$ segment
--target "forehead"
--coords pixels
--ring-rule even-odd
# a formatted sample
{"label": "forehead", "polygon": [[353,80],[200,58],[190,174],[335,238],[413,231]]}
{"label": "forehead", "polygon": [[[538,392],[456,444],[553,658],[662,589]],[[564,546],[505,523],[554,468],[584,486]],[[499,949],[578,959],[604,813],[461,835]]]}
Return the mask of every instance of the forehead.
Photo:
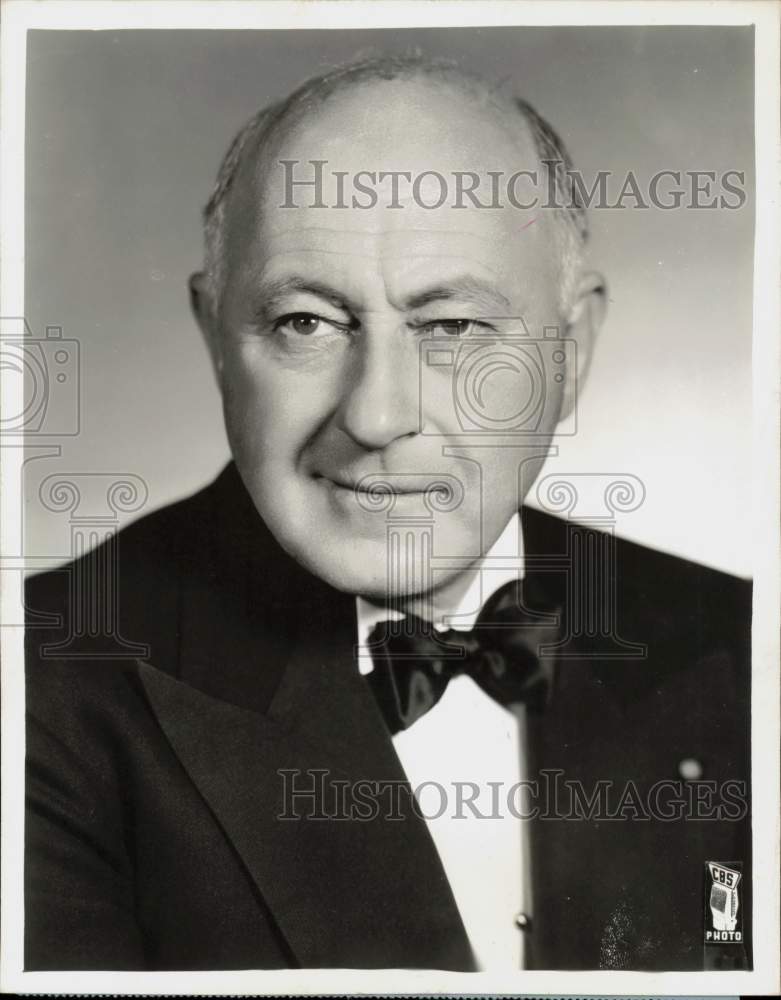
{"label": "forehead", "polygon": [[[522,272],[540,274],[553,270],[554,262],[549,222],[538,208],[525,210],[508,202],[507,185],[513,173],[538,170],[537,152],[521,115],[510,105],[447,84],[414,81],[377,81],[341,92],[305,113],[260,155],[252,150],[242,164],[228,215],[228,267],[277,274],[289,266],[325,269],[342,275],[375,266],[402,279],[420,268],[443,276],[450,270],[476,272],[478,277],[506,282]],[[515,187],[519,199],[531,200],[528,180]],[[472,187],[481,209],[462,191]],[[376,204],[362,191],[359,187],[375,189]],[[317,180],[317,186],[292,183]],[[442,205],[436,205],[443,192],[447,195]]]}

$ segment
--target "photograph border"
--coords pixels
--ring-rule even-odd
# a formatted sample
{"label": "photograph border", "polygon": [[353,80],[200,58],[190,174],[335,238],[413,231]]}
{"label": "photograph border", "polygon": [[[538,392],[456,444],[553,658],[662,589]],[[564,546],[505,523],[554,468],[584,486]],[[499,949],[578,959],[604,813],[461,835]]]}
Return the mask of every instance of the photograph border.
{"label": "photograph border", "polygon": [[[422,970],[356,970],[334,969],[179,972],[23,972],[24,730],[24,628],[12,624],[0,629],[2,664],[2,808],[0,933],[0,990],[19,993],[224,994],[558,993],[749,995],[781,991],[779,967],[779,745],[779,661],[781,513],[779,502],[779,385],[781,381],[781,296],[777,278],[781,272],[779,195],[781,152],[779,136],[779,5],[774,2],[659,0],[563,0],[554,4],[540,0],[417,3],[409,0],[238,0],[142,0],[6,0],[3,5],[0,127],[3,137],[0,167],[0,317],[24,317],[25,56],[27,30],[140,29],[322,29],[473,26],[755,25],[755,136],[756,188],[752,362],[753,366],[752,499],[754,582],[751,709],[754,969],[742,972],[535,971],[458,973]],[[22,439],[6,438],[0,450],[0,569],[17,568],[22,552],[21,482],[24,453]],[[22,572],[3,572],[0,594],[0,622],[22,621]],[[22,411],[22,375],[3,368],[0,385],[3,416]]]}

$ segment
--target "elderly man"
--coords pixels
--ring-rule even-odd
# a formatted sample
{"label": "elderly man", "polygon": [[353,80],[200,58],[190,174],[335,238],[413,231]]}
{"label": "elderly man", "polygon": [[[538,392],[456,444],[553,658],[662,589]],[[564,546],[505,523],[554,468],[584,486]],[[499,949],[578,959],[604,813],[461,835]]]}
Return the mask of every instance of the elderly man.
{"label": "elderly man", "polygon": [[[604,283],[583,266],[586,222],[559,138],[529,105],[447,64],[388,57],[322,75],[251,120],[229,149],[206,213],[206,267],[191,280],[191,302],[214,363],[234,462],[203,492],[143,519],[85,559],[29,583],[28,606],[61,626],[28,628],[28,778],[26,942],[27,968],[200,969],[315,967],[695,969],[749,964],[748,920],[736,918],[737,888],[718,888],[719,871],[749,887],[747,722],[749,595],[740,581],[523,506],[523,500],[573,413],[605,305]],[[84,591],[75,584],[114,558],[118,570],[119,634],[147,655],[96,658],[66,642]]]}

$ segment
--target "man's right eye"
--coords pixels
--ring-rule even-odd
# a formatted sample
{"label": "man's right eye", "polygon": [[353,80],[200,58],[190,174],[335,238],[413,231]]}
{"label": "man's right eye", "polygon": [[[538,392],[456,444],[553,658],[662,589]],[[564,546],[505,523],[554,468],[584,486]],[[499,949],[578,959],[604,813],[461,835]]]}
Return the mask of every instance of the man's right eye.
{"label": "man's right eye", "polygon": [[320,324],[334,326],[315,314],[303,313],[294,313],[280,318],[274,325],[274,331],[287,329],[295,334],[303,336],[310,336],[316,333],[321,326]]}
{"label": "man's right eye", "polygon": [[339,335],[349,333],[353,328],[352,324],[339,322],[319,315],[306,312],[297,312],[284,315],[273,323],[273,331],[289,338],[320,338],[335,334]]}

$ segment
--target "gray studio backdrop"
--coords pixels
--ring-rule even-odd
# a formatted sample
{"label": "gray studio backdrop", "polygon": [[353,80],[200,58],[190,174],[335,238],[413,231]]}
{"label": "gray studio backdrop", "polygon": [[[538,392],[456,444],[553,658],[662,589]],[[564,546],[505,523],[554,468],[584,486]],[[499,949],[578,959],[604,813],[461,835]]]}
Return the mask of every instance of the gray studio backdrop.
{"label": "gray studio backdrop", "polygon": [[648,178],[657,170],[745,170],[748,199],[742,210],[593,210],[592,260],[609,278],[610,309],[588,385],[580,399],[579,434],[562,445],[555,472],[631,473],[643,479],[647,496],[641,508],[618,519],[617,531],[642,542],[742,574],[749,574],[753,174],[753,37],[751,28],[575,28],[365,31],[31,31],[28,42],[26,170],[26,317],[36,338],[53,326],[79,345],[80,433],[59,439],[60,457],[30,451],[27,469],[26,528],[28,554],[58,561],[69,555],[71,508],[41,501],[38,488],[55,473],[87,474],[139,476],[149,494],[108,513],[118,524],[202,486],[228,457],[217,390],[187,303],[186,278],[201,263],[200,211],[232,134],[261,105],[280,96],[309,75],[373,47],[392,52],[418,47],[430,54],[454,57],[473,69],[512,80],[562,134],[587,181],[601,169]]}

